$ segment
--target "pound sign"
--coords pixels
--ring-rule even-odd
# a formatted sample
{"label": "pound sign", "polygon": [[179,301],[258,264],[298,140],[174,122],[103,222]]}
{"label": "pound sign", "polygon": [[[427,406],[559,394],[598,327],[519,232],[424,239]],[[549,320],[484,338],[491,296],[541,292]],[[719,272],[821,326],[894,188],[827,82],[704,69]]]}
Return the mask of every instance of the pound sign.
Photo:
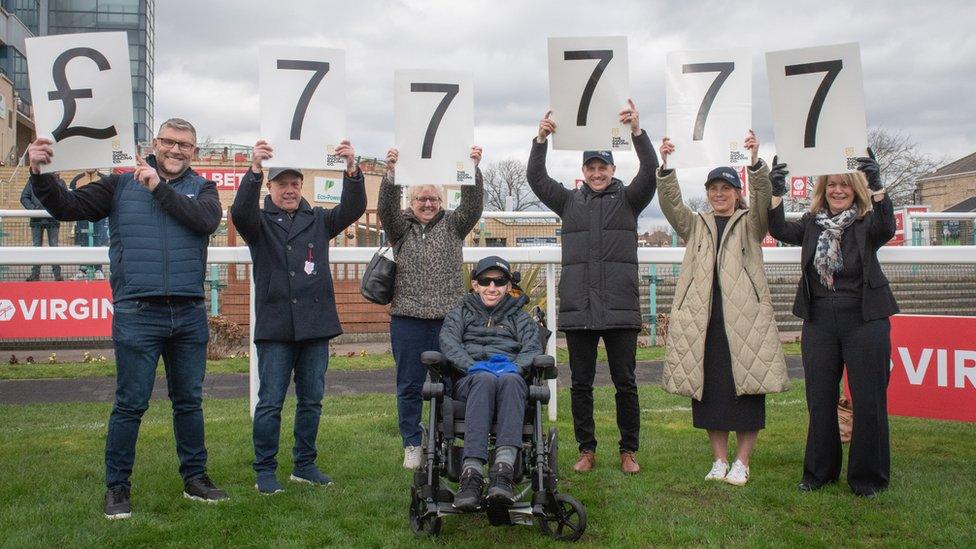
{"label": "pound sign", "polygon": [[76,99],[93,97],[91,88],[81,89],[72,89],[67,80],[66,71],[67,64],[76,57],[85,57],[94,61],[100,71],[110,70],[111,66],[108,61],[102,53],[94,49],[86,47],[78,47],[67,50],[57,57],[53,66],[53,77],[57,91],[51,91],[48,95],[49,100],[62,100],[64,107],[63,118],[59,125],[52,133],[55,141],[60,141],[72,136],[81,136],[96,139],[106,139],[118,135],[114,126],[99,129],[81,126],[70,127],[76,112]]}

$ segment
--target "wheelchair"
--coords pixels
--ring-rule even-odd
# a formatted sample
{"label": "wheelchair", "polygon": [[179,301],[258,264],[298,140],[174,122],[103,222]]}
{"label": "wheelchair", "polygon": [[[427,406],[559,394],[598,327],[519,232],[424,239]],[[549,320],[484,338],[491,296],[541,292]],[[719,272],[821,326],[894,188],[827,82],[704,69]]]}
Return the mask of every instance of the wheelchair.
{"label": "wheelchair", "polygon": [[[536,357],[525,374],[529,389],[522,435],[523,442],[517,453],[515,468],[515,503],[511,505],[493,505],[484,497],[478,511],[462,511],[453,507],[456,490],[450,486],[457,483],[461,472],[463,446],[456,444],[465,432],[464,403],[451,399],[449,387],[466,373],[452,365],[440,352],[429,351],[422,354],[421,360],[428,370],[431,379],[423,386],[423,398],[430,403],[422,443],[424,454],[421,467],[415,471],[410,493],[409,517],[412,531],[417,535],[436,536],[441,532],[442,516],[485,512],[491,525],[535,524],[542,534],[564,541],[577,541],[586,529],[586,511],[583,504],[571,496],[558,491],[557,459],[558,455],[557,430],[553,426],[544,434],[542,407],[550,401],[550,390],[546,381],[557,377],[554,357],[542,355]],[[489,434],[490,464],[493,460],[494,427]]]}

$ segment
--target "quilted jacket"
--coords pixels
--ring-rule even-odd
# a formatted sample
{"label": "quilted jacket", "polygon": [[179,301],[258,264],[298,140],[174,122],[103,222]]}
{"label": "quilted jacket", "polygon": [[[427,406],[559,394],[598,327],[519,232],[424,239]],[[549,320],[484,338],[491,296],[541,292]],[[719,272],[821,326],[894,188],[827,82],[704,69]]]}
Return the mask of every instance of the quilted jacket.
{"label": "quilted jacket", "polygon": [[719,262],[719,284],[721,288],[725,327],[731,352],[733,376],[737,395],[783,392],[789,389],[785,360],[778,335],[772,303],[764,272],[761,243],[766,234],[771,191],[767,166],[761,162],[749,169],[750,209],[737,209],[727,223],[717,260],[715,236],[717,232],[714,213],[693,212],[683,202],[674,170],[658,170],[658,189],[662,210],[671,225],[686,242],[686,250],[675,292],[666,340],[666,357],[662,381],[665,391],[700,400],[702,396],[705,336],[709,319],[715,262]]}

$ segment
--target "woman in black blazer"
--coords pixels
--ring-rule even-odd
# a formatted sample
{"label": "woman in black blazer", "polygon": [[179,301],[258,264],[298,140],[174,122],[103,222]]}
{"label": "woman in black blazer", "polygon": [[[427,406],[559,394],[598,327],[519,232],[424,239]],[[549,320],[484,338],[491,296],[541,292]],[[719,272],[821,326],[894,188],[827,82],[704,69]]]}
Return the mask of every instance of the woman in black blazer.
{"label": "woman in black blazer", "polygon": [[890,317],[899,310],[875,252],[895,235],[895,225],[892,202],[885,192],[878,164],[869,148],[869,157],[859,158],[858,172],[818,177],[809,211],[798,221],[786,221],[781,197],[786,194],[787,165],[775,163],[770,175],[773,193],[769,222],[770,235],[784,243],[801,246],[802,273],[792,313],[804,320],[801,341],[809,422],[801,490],[814,490],[839,478],[842,466],[842,451],[837,418],[838,387],[846,364],[855,419],[846,478],[854,494],[871,497],[888,486],[890,465],[886,394],[889,377],[890,343]]}

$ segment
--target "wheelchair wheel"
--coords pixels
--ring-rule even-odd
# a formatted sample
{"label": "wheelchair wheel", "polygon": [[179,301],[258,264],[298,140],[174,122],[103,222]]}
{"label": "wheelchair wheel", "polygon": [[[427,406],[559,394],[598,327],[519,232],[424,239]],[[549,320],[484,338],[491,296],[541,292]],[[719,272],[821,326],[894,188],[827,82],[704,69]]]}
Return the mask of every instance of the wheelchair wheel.
{"label": "wheelchair wheel", "polygon": [[539,528],[541,533],[560,541],[577,541],[583,534],[586,527],[586,513],[585,508],[578,500],[566,494],[558,493],[555,497],[555,506],[552,508],[546,507],[547,514],[539,519]]}
{"label": "wheelchair wheel", "polygon": [[415,489],[411,489],[411,502],[409,510],[409,514],[411,530],[417,535],[422,536],[438,536],[441,530],[442,520],[438,515],[430,516],[426,514],[427,510],[426,502],[424,500]]}

